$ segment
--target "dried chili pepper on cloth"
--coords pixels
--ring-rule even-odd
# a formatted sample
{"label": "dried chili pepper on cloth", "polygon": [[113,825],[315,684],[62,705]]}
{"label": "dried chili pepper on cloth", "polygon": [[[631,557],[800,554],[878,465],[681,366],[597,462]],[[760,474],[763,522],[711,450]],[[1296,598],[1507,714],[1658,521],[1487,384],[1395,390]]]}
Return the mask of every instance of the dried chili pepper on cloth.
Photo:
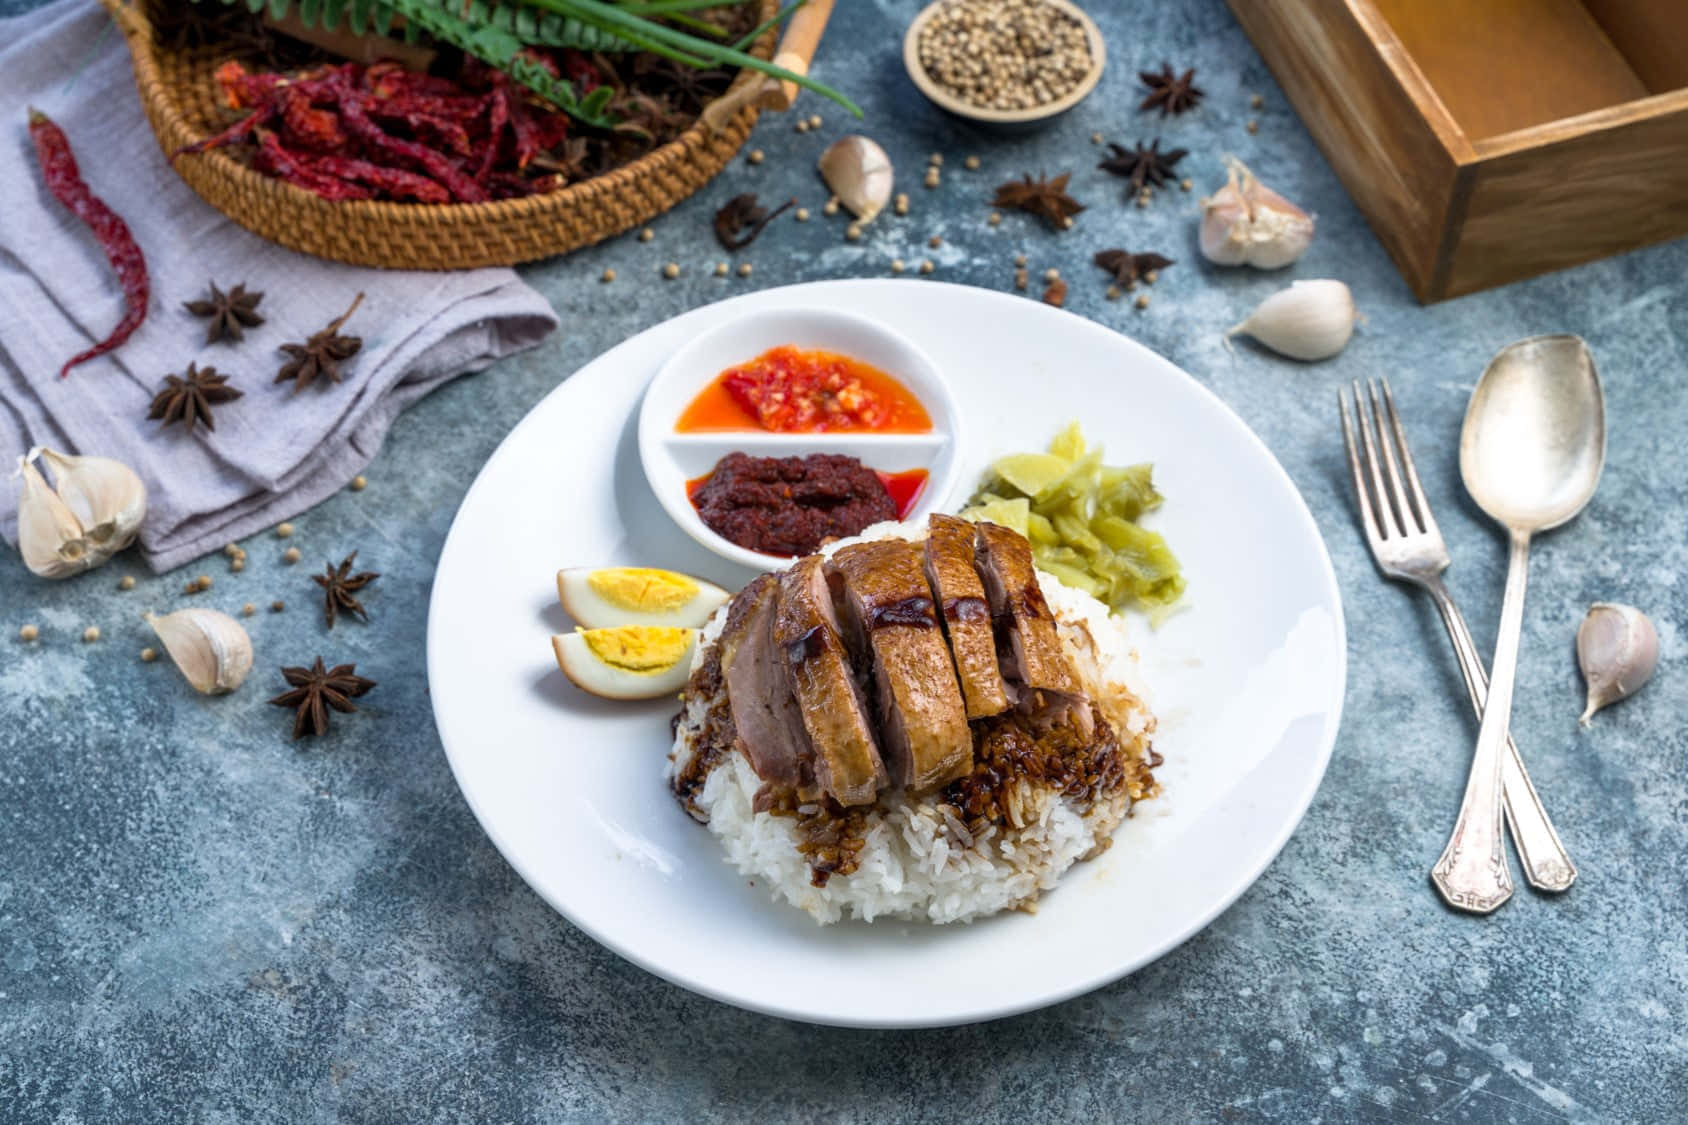
{"label": "dried chili pepper on cloth", "polygon": [[60,370],[61,379],[75,366],[121,346],[144,320],[150,302],[150,284],[144,257],[124,220],[96,195],[82,177],[65,132],[33,107],[29,111],[29,129],[47,187],[53,196],[91,229],[121,282],[126,311],[108,338],[69,359]]}

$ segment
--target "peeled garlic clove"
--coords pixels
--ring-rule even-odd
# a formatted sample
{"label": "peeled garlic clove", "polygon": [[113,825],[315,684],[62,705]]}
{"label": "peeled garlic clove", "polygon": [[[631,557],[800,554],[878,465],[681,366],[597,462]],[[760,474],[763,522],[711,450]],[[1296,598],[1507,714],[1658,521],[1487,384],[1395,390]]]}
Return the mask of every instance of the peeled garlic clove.
{"label": "peeled garlic clove", "polygon": [[1309,246],[1314,232],[1314,220],[1310,215],[1260,182],[1241,161],[1227,157],[1228,182],[1218,192],[1202,201],[1203,215],[1200,236],[1200,250],[1209,260],[1222,265],[1248,265],[1262,269],[1279,269],[1299,259]]}
{"label": "peeled garlic clove", "polygon": [[866,136],[853,134],[841,138],[824,151],[818,162],[818,168],[825,182],[841,203],[863,222],[870,221],[885,207],[891,198],[893,183],[893,169],[889,158],[881,146]]}
{"label": "peeled garlic clove", "polygon": [[147,511],[147,491],[140,477],[126,464],[111,458],[92,456],[73,456],[42,448],[40,454],[53,473],[56,492],[83,525],[85,536],[93,550],[109,556],[133,542]]}
{"label": "peeled garlic clove", "polygon": [[1658,660],[1658,636],[1648,616],[1632,606],[1610,603],[1596,603],[1590,607],[1577,633],[1576,646],[1579,663],[1587,685],[1586,709],[1578,721],[1587,726],[1597,711],[1636,692],[1654,673]]}
{"label": "peeled garlic clove", "polygon": [[51,489],[32,462],[41,452],[34,448],[28,455],[19,458],[14,478],[22,480],[18,509],[18,546],[26,566],[36,575],[55,579],[64,578],[91,568],[104,560],[104,556],[90,549],[79,520],[66,503]]}
{"label": "peeled garlic clove", "polygon": [[1341,281],[1322,279],[1297,281],[1263,301],[1247,319],[1227,331],[1227,339],[1239,333],[1247,334],[1280,354],[1306,361],[1322,360],[1338,353],[1347,345],[1358,317],[1350,289]]}
{"label": "peeled garlic clove", "polygon": [[158,636],[172,660],[196,690],[207,695],[231,692],[244,681],[253,666],[253,652],[249,635],[237,621],[225,614],[211,609],[189,608],[163,616],[147,613],[144,618]]}

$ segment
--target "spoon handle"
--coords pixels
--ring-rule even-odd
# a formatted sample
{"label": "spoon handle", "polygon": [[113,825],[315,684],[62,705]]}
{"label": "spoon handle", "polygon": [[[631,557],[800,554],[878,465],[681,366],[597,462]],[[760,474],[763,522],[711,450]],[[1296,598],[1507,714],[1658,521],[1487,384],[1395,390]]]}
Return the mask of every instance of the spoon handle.
{"label": "spoon handle", "polygon": [[[1546,812],[1528,774],[1514,740],[1508,734],[1502,760],[1502,790],[1504,806],[1518,857],[1530,884],[1539,890],[1556,893],[1566,891],[1577,878],[1577,871]],[[1481,721],[1487,697],[1488,674],[1464,617],[1440,579],[1433,579],[1427,587],[1439,610],[1452,643],[1476,717]]]}
{"label": "spoon handle", "polygon": [[1508,572],[1487,698],[1466,788],[1456,823],[1447,845],[1430,875],[1448,905],[1473,913],[1490,913],[1508,900],[1515,889],[1505,858],[1502,826],[1501,765],[1506,742],[1519,653],[1528,567],[1529,533],[1512,530]]}

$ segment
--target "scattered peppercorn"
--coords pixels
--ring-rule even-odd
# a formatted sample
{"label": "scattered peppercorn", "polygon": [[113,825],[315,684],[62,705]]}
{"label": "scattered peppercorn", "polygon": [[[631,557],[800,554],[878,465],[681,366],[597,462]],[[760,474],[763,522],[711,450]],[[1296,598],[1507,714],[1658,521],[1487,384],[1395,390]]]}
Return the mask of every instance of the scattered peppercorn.
{"label": "scattered peppercorn", "polygon": [[616,278],[616,271],[612,268],[605,268],[602,273],[600,280],[604,283],[612,283]]}
{"label": "scattered peppercorn", "polygon": [[823,206],[823,214],[829,216],[834,215],[838,212],[840,204],[839,200],[837,196],[831,196]]}
{"label": "scattered peppercorn", "polygon": [[969,170],[978,170],[981,166],[981,158],[975,155],[969,155],[964,162],[964,166]]}
{"label": "scattered peppercorn", "polygon": [[1023,254],[1017,254],[1014,260],[1015,267],[1026,267],[1028,263],[1027,255]]}
{"label": "scattered peppercorn", "polygon": [[762,149],[752,149],[748,156],[748,162],[753,165],[759,165],[763,163],[765,159],[765,155]]}
{"label": "scattered peppercorn", "polygon": [[751,276],[753,268],[751,263],[746,262],[739,265],[737,270],[738,276],[747,278]]}
{"label": "scattered peppercorn", "polygon": [[941,181],[939,172],[935,166],[927,170],[923,179],[923,185],[929,189],[934,189],[938,187]]}
{"label": "scattered peppercorn", "polygon": [[642,242],[650,242],[654,237],[654,232],[651,228],[647,227],[640,230],[637,238]]}
{"label": "scattered peppercorn", "polygon": [[920,274],[930,274],[934,272],[935,266],[931,259],[924,259],[920,262],[919,269]]}
{"label": "scattered peppercorn", "polygon": [[1145,294],[1140,294],[1136,299],[1134,303],[1136,308],[1140,310],[1145,309],[1149,307],[1149,297]]}
{"label": "scattered peppercorn", "polygon": [[729,275],[730,271],[730,267],[729,263],[723,261],[716,263],[713,271],[715,276],[720,277],[725,277]]}
{"label": "scattered peppercorn", "polygon": [[1264,100],[1261,94],[1256,93],[1251,96],[1249,103],[1251,108],[1258,109],[1263,106]]}
{"label": "scattered peppercorn", "polygon": [[350,488],[354,491],[363,491],[367,486],[368,482],[366,477],[360,474],[355,476],[350,482]]}
{"label": "scattered peppercorn", "polygon": [[1180,187],[1182,191],[1187,192],[1191,191],[1193,186],[1193,181],[1189,178],[1185,178],[1180,181]]}
{"label": "scattered peppercorn", "polygon": [[928,165],[941,168],[944,162],[944,158],[942,154],[938,152],[932,152],[928,158]]}
{"label": "scattered peppercorn", "polygon": [[903,273],[906,267],[902,259],[898,258],[891,260],[889,268],[893,274],[899,274]]}
{"label": "scattered peppercorn", "polygon": [[136,582],[133,576],[129,575],[125,575],[119,580],[118,589],[123,591],[132,590],[135,586]]}
{"label": "scattered peppercorn", "polygon": [[811,129],[820,129],[823,125],[823,118],[818,114],[814,114],[808,120],[808,124]]}
{"label": "scattered peppercorn", "polygon": [[1000,226],[1003,220],[1002,212],[996,211],[991,211],[987,218],[988,225],[993,227]]}
{"label": "scattered peppercorn", "polygon": [[662,268],[662,276],[667,279],[672,280],[678,278],[680,274],[680,268],[678,264],[673,262],[668,262]]}
{"label": "scattered peppercorn", "polygon": [[845,235],[846,240],[853,242],[859,241],[862,236],[862,227],[857,223],[852,223],[846,228]]}
{"label": "scattered peppercorn", "polygon": [[806,208],[798,208],[794,216],[797,222],[807,222],[811,216],[810,211]]}
{"label": "scattered peppercorn", "polygon": [[18,638],[21,642],[28,643],[36,641],[39,636],[39,630],[37,626],[33,624],[25,624],[18,630]]}
{"label": "scattered peppercorn", "polygon": [[294,533],[294,525],[287,522],[283,522],[276,527],[275,532],[276,536],[280,538],[286,538],[291,537]]}
{"label": "scattered peppercorn", "polygon": [[1047,282],[1053,282],[1059,279],[1060,275],[1059,270],[1054,267],[1049,267],[1044,274],[1044,280]]}
{"label": "scattered peppercorn", "polygon": [[1025,268],[1016,269],[1015,278],[1015,286],[1017,290],[1025,291],[1028,287],[1029,281],[1029,273]]}
{"label": "scattered peppercorn", "polygon": [[151,663],[157,660],[157,653],[152,647],[145,647],[140,651],[139,655],[141,662]]}
{"label": "scattered peppercorn", "polygon": [[1259,124],[1258,120],[1250,119],[1245,126],[1246,131],[1251,134],[1257,134],[1259,129]]}
{"label": "scattered peppercorn", "polygon": [[904,216],[908,214],[910,203],[909,196],[905,193],[897,193],[894,200],[894,213],[900,216]]}
{"label": "scattered peppercorn", "polygon": [[928,239],[928,246],[935,249],[941,247],[943,241],[941,237],[942,236],[934,235]]}
{"label": "scattered peppercorn", "polygon": [[82,638],[85,643],[93,643],[98,641],[101,636],[101,630],[96,626],[89,626],[83,631]]}
{"label": "scattered peppercorn", "polygon": [[1101,145],[1104,140],[1103,134],[1099,132],[1093,132],[1090,137],[1090,142],[1094,145]]}
{"label": "scattered peppercorn", "polygon": [[298,562],[302,556],[299,548],[288,548],[283,554],[282,558],[285,564],[291,565]]}
{"label": "scattered peppercorn", "polygon": [[285,607],[285,603],[280,600],[276,600],[271,603],[270,608],[272,612],[277,613],[284,611]]}
{"label": "scattered peppercorn", "polygon": [[1105,294],[1106,298],[1111,301],[1117,300],[1123,295],[1123,291],[1121,287],[1117,285],[1110,285]]}
{"label": "scattered peppercorn", "polygon": [[237,573],[243,571],[245,567],[245,563],[244,559],[236,558],[230,562],[230,570]]}
{"label": "scattered peppercorn", "polygon": [[242,615],[248,617],[252,616],[258,611],[254,603],[245,603],[242,608]]}

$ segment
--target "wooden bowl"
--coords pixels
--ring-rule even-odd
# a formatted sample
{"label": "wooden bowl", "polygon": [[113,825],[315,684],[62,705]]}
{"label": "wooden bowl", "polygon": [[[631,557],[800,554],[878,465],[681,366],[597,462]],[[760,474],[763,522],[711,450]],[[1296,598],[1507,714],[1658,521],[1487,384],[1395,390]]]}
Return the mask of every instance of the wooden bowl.
{"label": "wooden bowl", "polygon": [[1060,99],[1027,109],[1001,110],[979,106],[959,98],[942,88],[929,76],[919,58],[919,40],[926,26],[946,0],[936,0],[920,12],[910,24],[903,40],[903,61],[910,78],[926,97],[946,112],[992,131],[1009,134],[1030,132],[1045,126],[1084,100],[1098,84],[1106,63],[1105,43],[1099,28],[1086,13],[1068,0],[1043,0],[1069,15],[1081,25],[1087,38],[1092,59],[1092,68],[1075,88]]}

